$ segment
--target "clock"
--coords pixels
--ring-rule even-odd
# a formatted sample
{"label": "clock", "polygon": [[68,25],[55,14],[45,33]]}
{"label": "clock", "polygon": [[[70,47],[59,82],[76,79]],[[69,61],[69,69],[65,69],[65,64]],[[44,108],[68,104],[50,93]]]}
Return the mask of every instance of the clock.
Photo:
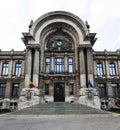
{"label": "clock", "polygon": [[60,46],[63,44],[62,41],[57,41],[57,45]]}

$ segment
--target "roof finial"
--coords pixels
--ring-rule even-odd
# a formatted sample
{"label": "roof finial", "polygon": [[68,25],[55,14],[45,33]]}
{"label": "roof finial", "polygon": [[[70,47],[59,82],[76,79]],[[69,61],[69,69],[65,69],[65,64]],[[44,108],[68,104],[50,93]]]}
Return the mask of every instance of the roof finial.
{"label": "roof finial", "polygon": [[30,28],[31,28],[33,24],[33,20],[31,20],[29,26],[29,30],[30,32]]}
{"label": "roof finial", "polygon": [[90,26],[86,20],[85,23],[88,30],[89,32],[90,30]]}

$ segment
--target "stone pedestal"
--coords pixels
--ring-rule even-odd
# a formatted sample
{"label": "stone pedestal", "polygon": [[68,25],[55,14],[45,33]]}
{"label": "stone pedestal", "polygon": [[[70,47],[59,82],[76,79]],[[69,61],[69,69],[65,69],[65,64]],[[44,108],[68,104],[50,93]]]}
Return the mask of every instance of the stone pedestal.
{"label": "stone pedestal", "polygon": [[97,90],[94,88],[81,88],[80,91],[79,103],[82,104],[89,106],[93,108],[100,109],[100,99],[98,95]]}
{"label": "stone pedestal", "polygon": [[39,100],[40,100],[39,94],[40,92],[38,88],[23,88],[21,94],[21,95],[19,99],[18,106],[18,110],[28,107],[32,106],[33,105],[39,104]]}

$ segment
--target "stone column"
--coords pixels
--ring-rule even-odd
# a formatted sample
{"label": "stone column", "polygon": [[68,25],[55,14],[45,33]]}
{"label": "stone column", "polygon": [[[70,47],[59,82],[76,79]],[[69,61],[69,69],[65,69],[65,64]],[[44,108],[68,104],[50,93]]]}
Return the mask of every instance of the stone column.
{"label": "stone column", "polygon": [[29,47],[27,47],[26,58],[25,72],[25,87],[29,87],[29,85],[31,78],[31,73],[32,59],[32,55],[31,48]]}
{"label": "stone column", "polygon": [[88,80],[87,78],[88,81],[86,81],[87,83],[90,79],[90,81],[93,85],[94,87],[94,81],[93,74],[94,76],[93,69],[93,58],[92,47],[90,46],[91,47],[87,47],[86,50],[86,54],[87,66],[86,66],[88,77],[87,75]]}
{"label": "stone column", "polygon": [[39,56],[39,46],[36,46],[35,49],[34,62],[33,75],[33,82],[35,86],[35,87],[39,87],[38,86],[39,72],[39,59],[40,61]]}
{"label": "stone column", "polygon": [[85,88],[86,86],[86,78],[85,65],[85,61],[84,48],[80,48],[79,54],[80,68],[80,87]]}

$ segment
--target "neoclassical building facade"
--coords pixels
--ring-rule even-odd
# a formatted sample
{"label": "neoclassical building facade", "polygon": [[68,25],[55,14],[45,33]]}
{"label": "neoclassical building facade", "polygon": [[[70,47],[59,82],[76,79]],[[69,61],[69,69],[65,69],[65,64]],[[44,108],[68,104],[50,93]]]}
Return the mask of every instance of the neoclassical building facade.
{"label": "neoclassical building facade", "polygon": [[87,22],[83,22],[80,18],[68,12],[60,11],[54,11],[46,14],[38,18],[34,23],[32,20],[29,26],[29,31],[24,33],[22,39],[25,45],[26,49],[23,51],[13,51],[15,50],[7,51],[0,51],[0,107],[2,108],[15,106],[17,108],[18,103],[21,92],[23,88],[29,88],[30,81],[31,83],[32,81],[36,88],[38,88],[40,92],[40,102],[72,102],[79,103],[80,93],[80,89],[83,88],[93,87],[97,89],[101,102],[105,101],[108,102],[110,98],[115,104],[119,97],[120,83],[120,50],[112,52],[105,51],[94,51],[93,47],[96,40],[96,33],[90,33],[90,27]]}

